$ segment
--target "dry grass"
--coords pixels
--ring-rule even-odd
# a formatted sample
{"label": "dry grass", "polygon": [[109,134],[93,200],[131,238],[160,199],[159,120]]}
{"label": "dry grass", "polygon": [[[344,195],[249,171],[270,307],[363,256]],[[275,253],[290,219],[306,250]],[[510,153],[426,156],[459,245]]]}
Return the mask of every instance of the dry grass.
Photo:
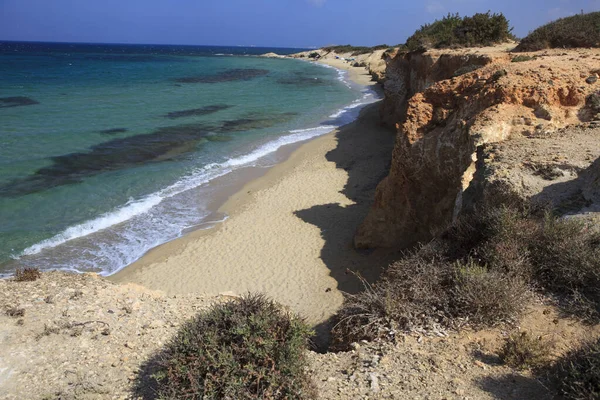
{"label": "dry grass", "polygon": [[593,342],[586,343],[577,350],[572,351],[557,363],[553,371],[554,377],[564,398],[568,400],[590,400],[600,398],[600,339]]}
{"label": "dry grass", "polygon": [[504,344],[499,353],[500,357],[505,364],[516,369],[539,369],[548,365],[551,354],[551,345],[541,337],[534,337],[526,332],[515,332],[506,338]]}

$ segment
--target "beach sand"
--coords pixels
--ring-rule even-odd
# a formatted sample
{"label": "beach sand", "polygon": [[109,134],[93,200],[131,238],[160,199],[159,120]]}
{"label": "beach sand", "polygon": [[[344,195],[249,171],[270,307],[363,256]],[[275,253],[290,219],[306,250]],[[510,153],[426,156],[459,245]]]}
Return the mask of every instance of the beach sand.
{"label": "beach sand", "polygon": [[[262,292],[316,324],[325,321],[336,311],[343,301],[342,291],[355,292],[361,288],[360,280],[351,271],[358,272],[369,280],[375,279],[391,259],[388,251],[367,253],[355,251],[352,246],[354,232],[365,216],[372,201],[376,185],[387,173],[395,135],[393,131],[380,125],[378,115],[379,102],[364,108],[357,121],[300,146],[283,162],[271,168],[262,176],[247,183],[219,209],[230,217],[211,229],[194,231],[183,237],[155,248],[138,261],[108,279],[118,282],[131,282],[174,295],[192,293],[206,294]],[[373,84],[364,68],[353,68],[339,60],[326,60],[329,65],[350,70],[352,79],[362,84]]]}

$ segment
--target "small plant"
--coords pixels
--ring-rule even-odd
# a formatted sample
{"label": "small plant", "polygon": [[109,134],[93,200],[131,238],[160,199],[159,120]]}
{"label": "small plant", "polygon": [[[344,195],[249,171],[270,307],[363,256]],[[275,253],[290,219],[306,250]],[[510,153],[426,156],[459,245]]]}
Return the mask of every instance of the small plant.
{"label": "small plant", "polygon": [[496,82],[503,77],[508,75],[508,72],[504,69],[496,71],[492,76],[491,79],[494,82]]}
{"label": "small plant", "polygon": [[586,343],[579,349],[569,353],[556,364],[555,373],[556,380],[564,398],[568,400],[591,399],[596,399],[600,398],[600,339],[593,342]]}
{"label": "small plant", "polygon": [[312,332],[300,318],[285,311],[280,306],[261,295],[247,295],[237,300],[214,306],[184,325],[159,359],[159,370],[154,376],[158,384],[159,397],[173,399],[299,399],[314,397],[314,390],[305,370],[306,363],[305,352],[308,338]]}
{"label": "small plant", "polygon": [[35,281],[41,277],[41,273],[39,269],[37,268],[24,268],[22,269],[17,269],[14,276],[14,281],[20,282],[31,281]]}
{"label": "small plant", "polygon": [[549,343],[545,341],[540,337],[534,337],[530,334],[526,332],[514,332],[506,339],[502,348],[499,353],[501,360],[507,365],[516,369],[539,369],[547,365],[550,359],[550,348]]}
{"label": "small plant", "polygon": [[529,61],[534,60],[537,58],[533,56],[521,55],[520,55],[515,57],[510,61],[513,62],[525,62]]}

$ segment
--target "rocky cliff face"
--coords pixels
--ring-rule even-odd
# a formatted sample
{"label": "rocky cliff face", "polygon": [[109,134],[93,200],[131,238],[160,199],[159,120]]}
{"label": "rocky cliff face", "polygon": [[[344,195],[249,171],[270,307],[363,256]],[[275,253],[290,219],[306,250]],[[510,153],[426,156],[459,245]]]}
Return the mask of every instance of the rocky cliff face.
{"label": "rocky cliff face", "polygon": [[[520,62],[511,62],[512,56],[505,47],[495,48],[427,52],[422,54],[399,54],[388,63],[385,86],[385,99],[381,111],[383,121],[397,127],[397,136],[389,176],[379,184],[372,210],[355,236],[355,246],[360,247],[407,247],[421,241],[427,241],[446,228],[458,215],[478,202],[508,192],[529,198],[548,193],[547,187],[558,184],[555,180],[583,182],[581,176],[593,175],[593,161],[600,156],[600,135],[592,121],[600,117],[595,101],[600,93],[600,84],[597,79],[600,50],[550,51],[536,54],[536,59]],[[502,155],[493,156],[489,146],[496,143],[504,143]],[[583,129],[579,134],[559,130],[565,127],[578,125]],[[597,188],[571,190],[580,193],[599,193]],[[541,155],[535,162],[530,159],[539,149]],[[529,145],[529,152],[518,151],[525,143]],[[543,171],[556,169],[555,173],[545,175]],[[585,205],[591,202],[582,194]],[[511,160],[502,165],[498,160]]]}

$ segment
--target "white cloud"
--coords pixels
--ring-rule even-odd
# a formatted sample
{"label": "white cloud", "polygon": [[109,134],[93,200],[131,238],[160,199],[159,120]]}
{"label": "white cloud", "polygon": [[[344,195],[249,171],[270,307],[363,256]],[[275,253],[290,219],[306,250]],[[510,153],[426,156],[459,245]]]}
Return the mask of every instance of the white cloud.
{"label": "white cloud", "polygon": [[308,2],[314,6],[319,7],[323,6],[323,4],[327,1],[325,0],[307,0]]}
{"label": "white cloud", "polygon": [[432,13],[438,13],[444,10],[446,8],[438,1],[432,1],[434,2],[429,2],[426,7],[427,12]]}

